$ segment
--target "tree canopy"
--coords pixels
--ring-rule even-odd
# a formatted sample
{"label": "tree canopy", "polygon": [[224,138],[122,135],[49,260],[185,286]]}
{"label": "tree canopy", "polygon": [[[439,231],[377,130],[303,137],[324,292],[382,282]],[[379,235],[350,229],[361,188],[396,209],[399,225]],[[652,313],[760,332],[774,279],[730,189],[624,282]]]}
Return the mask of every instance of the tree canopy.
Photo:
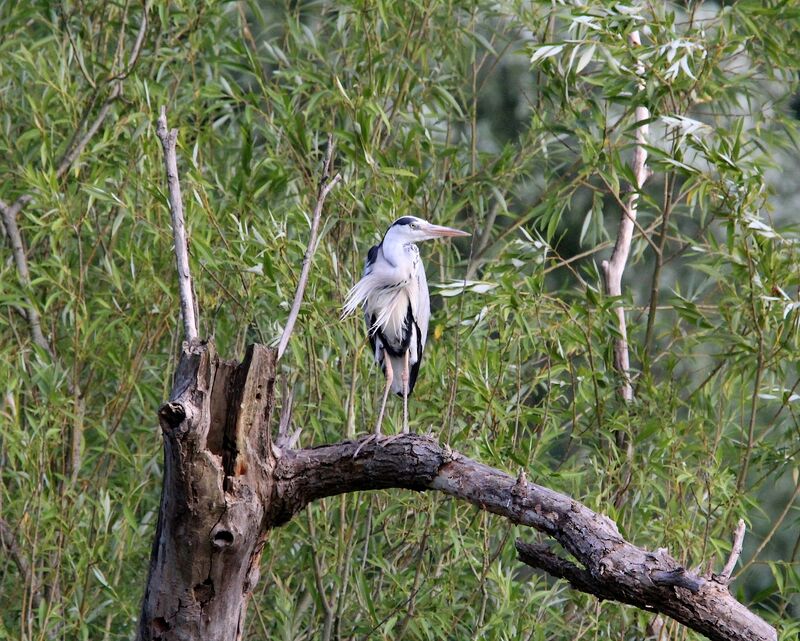
{"label": "tree canopy", "polygon": [[[202,336],[213,336],[221,355],[240,358],[248,342],[278,344],[297,285],[328,136],[333,135],[341,182],[328,196],[303,305],[278,376],[282,406],[292,405],[301,445],[332,443],[371,430],[382,380],[369,355],[361,319],[338,320],[345,293],[360,275],[367,251],[394,218],[408,213],[473,232],[471,239],[422,247],[435,308],[425,360],[411,403],[411,426],[476,459],[564,493],[614,520],[626,538],[650,550],[665,547],[684,565],[715,573],[725,564],[739,518],[747,523],[744,550],[730,589],[788,640],[800,632],[800,425],[798,201],[798,76],[800,8],[794,2],[449,2],[444,0],[323,2],[39,2],[0,4],[0,196],[4,233],[0,249],[0,577],[0,638],[123,639],[135,634],[159,500],[163,456],[155,411],[168,395],[182,338],[166,185],[155,122],[163,104],[178,130],[178,162]],[[389,491],[328,497],[270,535],[244,638],[439,639],[701,638],[670,620],[583,594],[518,562],[512,541],[539,535],[443,496]],[[602,273],[633,193],[638,209],[620,296],[609,296]],[[625,313],[630,363],[627,375],[615,366],[619,306]],[[630,161],[637,148],[646,149],[648,174],[641,190]],[[390,404],[386,432],[399,430],[400,403]],[[633,399],[619,395],[628,375]]]}

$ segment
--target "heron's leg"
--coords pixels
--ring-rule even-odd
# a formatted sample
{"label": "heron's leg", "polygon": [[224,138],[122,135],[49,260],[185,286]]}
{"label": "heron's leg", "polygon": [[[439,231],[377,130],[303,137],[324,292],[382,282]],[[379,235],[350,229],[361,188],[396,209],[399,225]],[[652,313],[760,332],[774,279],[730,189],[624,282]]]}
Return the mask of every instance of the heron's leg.
{"label": "heron's leg", "polygon": [[404,365],[402,375],[403,401],[403,433],[405,434],[409,433],[408,414],[408,398],[410,373],[409,366],[409,350],[406,350],[404,357]]}
{"label": "heron's leg", "polygon": [[386,376],[386,381],[379,414],[375,428],[375,435],[381,435],[381,427],[387,400],[393,378],[392,364],[387,357],[385,370]]}

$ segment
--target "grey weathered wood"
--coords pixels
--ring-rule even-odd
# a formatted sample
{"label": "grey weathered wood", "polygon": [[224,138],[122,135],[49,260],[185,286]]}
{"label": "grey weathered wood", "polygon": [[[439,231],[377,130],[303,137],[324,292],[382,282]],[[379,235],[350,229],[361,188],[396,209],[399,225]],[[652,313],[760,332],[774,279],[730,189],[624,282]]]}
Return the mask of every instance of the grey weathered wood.
{"label": "grey weathered wood", "polygon": [[715,641],[777,641],[777,631],[733,598],[725,585],[696,575],[685,569],[663,549],[651,553],[628,542],[620,534],[614,522],[560,493],[509,475],[452,451],[429,438],[413,435],[399,435],[364,444],[355,458],[360,442],[349,442],[290,452],[279,458],[275,470],[278,492],[269,517],[277,524],[287,520],[308,502],[327,496],[353,491],[399,487],[415,490],[438,490],[523,525],[527,525],[547,534],[563,546],[581,566],[521,542],[517,543],[521,559],[556,576],[566,578],[579,590],[669,616]]}
{"label": "grey weathered wood", "polygon": [[273,462],[268,427],[272,407],[275,351],[261,346],[251,346],[241,366],[219,360],[212,346],[195,341],[186,344],[176,373],[170,399],[160,410],[159,417],[164,439],[164,477],[159,517],[139,627],[139,640],[196,640],[233,641],[241,638],[247,601],[259,575],[259,562],[269,524],[265,518],[273,488]]}
{"label": "grey weathered wood", "polygon": [[181,312],[184,325],[184,340],[191,341],[198,338],[198,325],[188,253],[188,246],[179,176],[177,168],[177,154],[176,149],[178,129],[169,130],[167,125],[166,108],[162,106],[156,132],[163,149],[164,163],[168,187],[168,198],[170,207],[178,281]]}
{"label": "grey weathered wood", "polygon": [[285,523],[311,502],[331,495],[374,489],[401,488],[419,491],[437,490],[549,535],[575,559],[562,559],[545,548],[517,542],[521,560],[571,582],[579,590],[667,615],[717,641],[776,641],[776,631],[732,597],[724,583],[689,572],[664,550],[649,552],[624,540],[613,521],[564,495],[472,460],[427,437],[408,434],[294,450],[273,445],[268,429],[273,403],[276,351],[252,345],[242,365],[219,360],[212,345],[194,341],[185,345],[169,401],[159,411],[165,450],[164,487],[139,631],[140,641],[204,639],[235,641],[241,637],[247,600],[258,578],[258,563],[268,530]]}

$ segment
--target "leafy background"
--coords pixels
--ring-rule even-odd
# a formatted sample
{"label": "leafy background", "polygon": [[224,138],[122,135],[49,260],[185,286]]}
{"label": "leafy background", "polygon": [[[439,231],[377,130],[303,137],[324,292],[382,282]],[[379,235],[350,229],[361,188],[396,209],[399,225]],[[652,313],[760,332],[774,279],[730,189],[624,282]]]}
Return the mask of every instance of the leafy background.
{"label": "leafy background", "polygon": [[[411,407],[413,429],[433,434],[471,456],[571,495],[615,519],[626,537],[645,548],[666,547],[687,566],[720,571],[738,518],[748,521],[746,547],[731,589],[790,639],[800,630],[798,427],[798,178],[797,77],[799,8],[792,2],[555,3],[411,1],[295,2],[0,2],[0,196],[7,204],[26,192],[34,197],[19,217],[31,271],[31,286],[20,283],[7,241],[0,247],[0,466],[0,510],[35,578],[25,581],[7,548],[0,558],[0,638],[122,639],[134,636],[159,498],[162,448],[154,413],[168,393],[180,339],[169,217],[155,119],[162,104],[180,133],[179,162],[203,335],[214,336],[223,355],[240,356],[247,342],[278,340],[298,278],[327,134],[334,133],[343,182],[330,197],[298,327],[280,369],[281,384],[295,395],[294,423],[303,427],[302,445],[332,441],[370,430],[382,381],[367,352],[360,319],[337,321],[344,295],[361,271],[363,256],[394,217],[410,213],[473,232],[471,239],[421,248],[435,296],[429,348]],[[384,491],[326,499],[272,535],[247,621],[246,638],[524,639],[645,638],[653,632],[650,615],[579,594],[515,561],[512,538],[538,535],[439,496]],[[624,288],[635,379],[635,402],[622,404],[612,363],[615,302],[603,294],[600,261],[609,257],[630,175],[635,105],[650,108],[649,168]],[[60,179],[56,169],[73,136],[95,119],[118,81],[123,91],[76,162]],[[55,356],[33,343],[21,311],[38,309]],[[140,58],[130,71],[125,67],[145,13],[149,18]],[[699,636],[667,621],[659,639],[693,639]],[[636,60],[645,63],[646,88],[637,90]],[[399,403],[391,404],[388,431],[398,426]],[[627,35],[641,31],[643,46],[631,47]],[[616,447],[618,433],[626,434],[632,450]]]}

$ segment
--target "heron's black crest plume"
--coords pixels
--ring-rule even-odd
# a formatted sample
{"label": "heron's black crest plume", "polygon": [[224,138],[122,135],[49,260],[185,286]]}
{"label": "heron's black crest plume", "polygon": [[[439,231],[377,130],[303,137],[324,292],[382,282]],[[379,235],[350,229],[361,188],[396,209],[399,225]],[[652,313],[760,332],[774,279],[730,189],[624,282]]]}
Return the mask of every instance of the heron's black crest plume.
{"label": "heron's black crest plume", "polygon": [[409,216],[405,216],[398,219],[393,223],[392,227],[400,226],[404,225],[408,225],[414,222],[419,219]]}

